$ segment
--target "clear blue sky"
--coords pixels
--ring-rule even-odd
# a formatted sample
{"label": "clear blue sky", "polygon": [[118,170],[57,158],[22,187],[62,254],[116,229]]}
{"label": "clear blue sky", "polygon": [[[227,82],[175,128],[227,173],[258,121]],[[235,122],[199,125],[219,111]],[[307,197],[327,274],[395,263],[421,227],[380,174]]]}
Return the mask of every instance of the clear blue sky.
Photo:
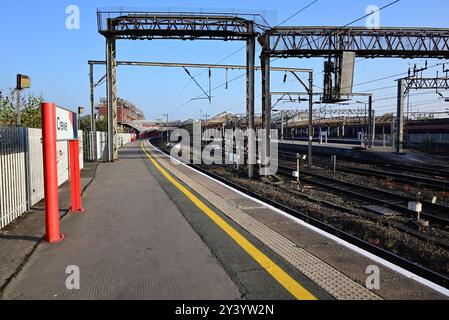
{"label": "clear blue sky", "polygon": [[[196,0],[174,1],[105,1],[95,0],[49,1],[2,0],[0,4],[0,37],[2,45],[0,52],[0,90],[4,91],[15,86],[15,74],[22,73],[30,75],[32,79],[32,93],[41,94],[48,100],[73,109],[80,105],[89,106],[88,59],[104,59],[105,40],[97,31],[96,8],[134,8],[157,9],[166,8],[199,9],[223,12],[227,9],[259,12],[267,11],[272,24],[278,23],[312,1],[310,0],[280,0],[258,1],[250,0],[204,1]],[[200,110],[211,115],[225,109],[240,113],[245,113],[245,77],[231,83],[228,90],[221,88],[214,91],[212,105],[206,100],[197,100],[180,107],[201,92],[182,69],[118,67],[118,96],[134,102],[144,110],[147,118],[162,118],[163,113],[170,112],[170,118],[183,119],[190,116],[199,117]],[[156,41],[118,41],[118,59],[123,60],[174,62],[215,63],[242,47],[243,42],[154,40]],[[398,4],[381,11],[381,26],[420,26],[449,28],[449,2],[445,0],[401,0]],[[365,14],[366,7],[372,4],[383,6],[392,0],[320,0],[305,11],[289,21],[286,25],[343,25]],[[412,60],[390,59],[362,60],[356,64],[355,84],[406,71]],[[414,110],[442,110],[448,106],[438,102],[435,94],[428,93],[410,98],[413,104],[418,104]],[[395,89],[375,90],[375,107],[379,113],[394,109]],[[322,59],[285,59],[275,61],[272,65],[312,68],[319,74],[322,70]],[[79,30],[66,30],[66,6],[76,4],[80,9],[81,18]],[[272,88],[281,91],[298,91],[295,82],[282,85],[283,74],[272,74]],[[394,85],[394,78],[356,87],[354,91],[364,91]],[[245,51],[242,50],[222,63],[245,64]],[[212,82],[213,87],[224,83],[225,77],[224,71],[213,71]],[[260,75],[256,79],[256,112],[260,112]],[[208,85],[207,72],[196,78],[206,89]],[[105,95],[105,86],[101,85],[95,92],[97,99]],[[95,67],[96,80],[104,74],[104,67]],[[243,71],[232,71],[228,78],[238,77]],[[322,86],[322,78],[317,74],[316,85]],[[298,108],[295,104],[285,104],[282,108]],[[190,70],[194,75],[202,71]],[[365,25],[363,20],[355,25]],[[429,59],[429,65],[436,62]],[[435,75],[433,70],[428,76]]]}

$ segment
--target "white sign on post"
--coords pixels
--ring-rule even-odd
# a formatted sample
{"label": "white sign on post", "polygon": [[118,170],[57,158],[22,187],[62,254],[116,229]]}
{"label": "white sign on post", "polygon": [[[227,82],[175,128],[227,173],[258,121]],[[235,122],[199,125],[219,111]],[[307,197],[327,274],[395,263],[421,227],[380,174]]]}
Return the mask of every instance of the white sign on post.
{"label": "white sign on post", "polygon": [[56,107],[56,121],[57,141],[61,141],[74,140],[78,138],[77,117],[77,113],[58,107]]}

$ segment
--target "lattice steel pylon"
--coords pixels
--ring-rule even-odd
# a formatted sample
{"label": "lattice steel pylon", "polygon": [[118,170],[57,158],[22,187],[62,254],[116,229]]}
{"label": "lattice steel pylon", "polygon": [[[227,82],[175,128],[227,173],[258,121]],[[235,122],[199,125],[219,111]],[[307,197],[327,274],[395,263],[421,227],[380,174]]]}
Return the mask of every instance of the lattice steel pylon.
{"label": "lattice steel pylon", "polygon": [[[168,13],[148,12],[97,12],[98,30],[106,39],[107,89],[108,113],[108,130],[109,162],[118,159],[118,150],[114,136],[117,131],[116,76],[116,52],[115,41],[121,39],[139,40],[168,39],[195,40],[195,39],[218,40],[231,40],[246,41],[247,47],[247,112],[249,133],[253,131],[254,127],[254,77],[255,39],[257,35],[254,29],[256,24],[254,19],[246,19],[234,14]],[[249,154],[253,155],[255,148],[255,139],[248,139]],[[248,174],[251,179],[254,174],[254,162],[250,158]]]}

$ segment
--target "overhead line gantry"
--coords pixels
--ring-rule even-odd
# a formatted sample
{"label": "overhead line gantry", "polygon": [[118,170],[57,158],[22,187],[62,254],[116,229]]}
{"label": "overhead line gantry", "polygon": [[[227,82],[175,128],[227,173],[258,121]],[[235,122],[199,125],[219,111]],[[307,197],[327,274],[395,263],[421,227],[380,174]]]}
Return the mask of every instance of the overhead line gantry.
{"label": "overhead line gantry", "polygon": [[[324,101],[329,102],[341,100],[341,96],[352,96],[352,77],[344,77],[342,72],[349,63],[349,73],[353,72],[355,56],[370,58],[390,57],[395,58],[449,58],[449,29],[425,28],[386,28],[372,29],[357,27],[303,27],[299,26],[267,28],[267,24],[262,25],[255,22],[258,15],[251,15],[253,19],[234,14],[176,13],[148,12],[98,12],[98,30],[106,39],[107,94],[108,108],[108,142],[109,160],[113,161],[117,156],[117,145],[113,141],[117,129],[116,90],[116,40],[122,39],[139,40],[147,40],[160,39],[246,41],[247,60],[246,67],[248,129],[254,129],[254,72],[255,40],[257,36],[262,48],[261,59],[262,81],[262,102],[264,125],[265,130],[269,131],[271,119],[270,69],[270,58],[275,57],[283,58],[292,57],[322,57],[330,59],[325,72]],[[311,98],[313,95],[313,72],[309,72],[308,84],[302,83]],[[309,134],[311,132],[313,100],[309,98]],[[398,105],[397,128],[403,123],[403,112]],[[253,139],[249,139],[248,154],[253,155],[255,146]],[[253,177],[254,165],[249,165],[249,176]],[[267,156],[269,157],[269,139],[267,139]],[[312,147],[311,137],[309,137],[309,151]],[[332,58],[336,64],[330,64]],[[249,163],[254,163],[254,159],[250,159]],[[331,82],[334,74],[335,81]]]}
{"label": "overhead line gantry", "polygon": [[[201,40],[246,41],[246,64],[247,112],[249,133],[254,127],[254,76],[255,42],[257,34],[255,30],[256,17],[261,18],[257,15],[250,15],[252,19],[233,14],[178,13],[146,12],[102,12],[97,12],[98,30],[106,39],[106,69],[108,116],[108,160],[113,161],[118,158],[118,146],[114,138],[117,130],[117,113],[116,70],[117,65],[116,56],[116,41],[121,39],[136,40],[171,39],[192,40],[203,39]],[[252,158],[255,148],[254,139],[249,139],[248,153]],[[249,165],[249,176],[254,177],[254,165]],[[249,163],[254,163],[254,159],[250,159]]]}
{"label": "overhead line gantry", "polygon": [[[262,81],[263,87],[262,102],[264,125],[265,130],[269,130],[271,106],[270,86],[269,82],[270,76],[270,59],[274,57],[283,58],[297,57],[302,58],[321,57],[335,60],[335,64],[329,64],[330,68],[325,69],[325,78],[324,91],[327,102],[338,101],[344,95],[352,92],[352,77],[349,82],[349,89],[346,84],[342,84],[341,74],[345,67],[349,67],[348,73],[353,71],[355,57],[376,58],[432,58],[445,59],[449,58],[449,29],[429,28],[385,28],[371,29],[359,27],[346,27],[324,26],[309,27],[295,26],[292,27],[279,27],[268,29],[257,38],[262,47],[261,59],[262,71]],[[309,110],[309,153],[311,153],[312,145],[311,129],[312,125],[312,111]],[[398,104],[397,129],[403,125],[403,111]],[[345,63],[345,55],[349,55],[351,63]],[[331,74],[335,74],[335,80],[333,85],[331,79]],[[308,104],[311,110],[313,104]],[[266,147],[269,148],[269,140]]]}

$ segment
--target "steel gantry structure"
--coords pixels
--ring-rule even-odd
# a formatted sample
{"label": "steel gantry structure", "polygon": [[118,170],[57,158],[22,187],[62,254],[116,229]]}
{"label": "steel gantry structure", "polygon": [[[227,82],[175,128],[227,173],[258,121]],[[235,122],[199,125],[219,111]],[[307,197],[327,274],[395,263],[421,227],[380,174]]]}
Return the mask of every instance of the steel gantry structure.
{"label": "steel gantry structure", "polygon": [[335,27],[324,26],[320,27],[278,27],[265,31],[264,37],[270,37],[270,57],[327,57],[331,55],[339,55],[345,51],[356,52],[357,56],[369,58],[387,57],[410,58],[446,58],[449,50],[449,29],[419,28],[389,28],[369,29],[365,27]]}
{"label": "steel gantry structure", "polygon": [[[230,70],[246,70],[247,67],[243,65],[223,64],[204,64],[196,63],[174,62],[128,61],[116,61],[116,66],[128,66],[151,67],[185,68],[214,69],[222,69],[226,70],[226,89],[228,84],[227,71]],[[102,76],[97,82],[94,82],[94,65],[106,65],[106,61],[98,60],[88,60],[89,68],[90,96],[91,122],[91,132],[96,132],[95,120],[94,105],[95,98],[94,97],[94,89],[106,79],[106,75]],[[269,71],[275,71],[288,72],[296,76],[296,73],[305,72],[311,72],[314,70],[308,69],[285,67],[271,67]],[[95,134],[92,134],[92,145],[96,147]],[[253,71],[260,71],[262,67],[258,66],[254,66]]]}
{"label": "steel gantry structure", "polygon": [[441,78],[437,77],[433,78],[424,78],[416,76],[411,76],[413,77],[408,77],[397,80],[398,85],[397,88],[397,109],[396,132],[396,141],[395,145],[396,149],[396,153],[402,153],[404,140],[403,141],[404,123],[403,119],[404,113],[404,105],[405,95],[411,90],[426,90],[433,89],[438,91],[438,89],[445,90],[449,90],[449,78]]}
{"label": "steel gantry structure", "polygon": [[[294,26],[296,27],[279,27],[268,29],[257,38],[262,47],[261,60],[261,66],[269,66],[262,69],[262,84],[263,88],[262,101],[265,125],[265,129],[269,128],[271,101],[269,86],[270,73],[269,69],[270,59],[274,57],[283,58],[297,57],[302,58],[319,57],[337,59],[336,66],[340,65],[344,53],[349,52],[359,57],[372,58],[388,57],[393,58],[436,58],[445,59],[449,58],[449,29],[425,28],[387,28],[371,29],[359,27],[331,27],[327,26],[311,27]],[[313,111],[309,110],[309,151],[312,147],[311,125]],[[403,115],[398,115],[398,122],[403,122]]]}
{"label": "steel gantry structure", "polygon": [[[449,29],[411,28],[388,28],[370,29],[358,27],[283,27],[267,28],[256,23],[254,14],[252,19],[233,14],[126,12],[97,12],[99,32],[106,38],[106,71],[108,116],[108,152],[110,162],[118,157],[117,147],[114,137],[117,129],[116,58],[116,40],[124,39],[131,40],[174,39],[189,40],[225,40],[246,41],[246,58],[247,115],[249,133],[254,129],[254,80],[255,40],[257,36],[262,48],[261,59],[262,81],[262,99],[263,119],[267,137],[269,137],[271,118],[270,59],[274,57],[282,58],[295,57],[321,57],[335,60],[337,68],[342,68],[345,54],[349,53],[349,61],[357,56],[368,58],[390,57],[399,58],[449,58]],[[313,72],[309,71],[308,83],[303,83],[309,97],[309,133],[311,133],[313,100]],[[250,137],[248,147],[250,156],[254,156],[255,144]],[[249,177],[254,175],[254,165],[249,165]],[[336,75],[335,87],[339,89],[340,79]],[[267,156],[269,156],[269,139],[267,139]],[[309,139],[309,150],[311,150],[312,135]],[[398,122],[403,121],[402,116],[398,116]],[[258,33],[255,28],[266,31]],[[249,159],[249,163],[254,163],[254,159]]]}
{"label": "steel gantry structure", "polygon": [[[255,16],[251,19],[243,18],[239,15],[227,14],[181,13],[141,12],[97,12],[98,30],[106,39],[106,69],[108,116],[108,149],[109,161],[113,161],[118,158],[118,151],[117,144],[114,138],[117,127],[117,118],[116,69],[117,65],[116,56],[116,39],[137,40],[170,39],[192,40],[201,39],[205,40],[246,41],[246,72],[247,103],[248,132],[252,132],[254,125],[254,77],[255,41],[257,34],[255,30]],[[255,153],[255,139],[248,139],[248,153],[251,158]],[[249,159],[249,176],[254,177],[254,159]]]}

